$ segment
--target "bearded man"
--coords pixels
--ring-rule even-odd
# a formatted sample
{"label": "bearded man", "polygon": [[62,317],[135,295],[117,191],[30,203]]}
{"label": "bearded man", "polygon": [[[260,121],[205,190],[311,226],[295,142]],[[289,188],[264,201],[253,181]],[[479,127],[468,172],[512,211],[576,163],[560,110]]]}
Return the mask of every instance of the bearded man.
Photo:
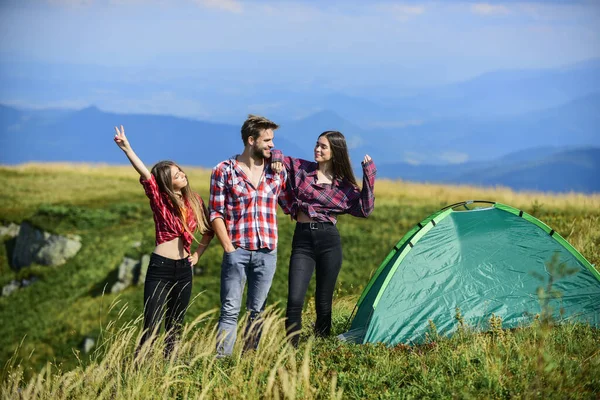
{"label": "bearded man", "polygon": [[246,306],[249,313],[249,319],[245,334],[244,350],[257,349],[262,329],[259,318],[264,309],[276,268],[277,254],[277,228],[276,213],[278,197],[288,177],[285,168],[276,173],[271,167],[271,150],[274,146],[274,131],[280,126],[263,117],[250,115],[241,128],[241,134],[244,145],[243,153],[232,157],[218,164],[212,170],[210,193],[210,220],[215,233],[224,250],[221,268],[221,278],[220,293],[221,304],[217,335],[217,354],[221,357],[231,355],[236,340],[237,324],[245,284],[248,280],[248,289]]}

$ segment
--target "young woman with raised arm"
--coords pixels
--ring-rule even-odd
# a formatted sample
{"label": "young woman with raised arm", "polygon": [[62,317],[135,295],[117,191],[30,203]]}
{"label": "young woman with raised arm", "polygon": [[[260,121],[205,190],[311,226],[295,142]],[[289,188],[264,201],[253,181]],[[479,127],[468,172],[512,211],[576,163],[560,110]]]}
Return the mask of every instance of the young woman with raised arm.
{"label": "young woman with raised arm", "polygon": [[374,210],[374,186],[376,171],[375,164],[367,154],[362,161],[363,177],[362,190],[358,187],[352,170],[346,142],[343,134],[337,131],[326,131],[319,136],[314,149],[314,162],[283,156],[278,150],[272,150],[272,164],[279,168],[282,162],[287,171],[288,177],[286,187],[279,198],[279,203],[285,213],[297,221],[292,242],[292,253],[289,264],[288,298],[286,314],[286,329],[293,345],[297,346],[302,323],[301,317],[305,297],[313,272],[316,271],[316,282],[315,305],[317,317],[314,330],[317,336],[329,336],[331,328],[332,300],[338,275],[342,265],[342,250],[340,237],[337,227],[337,216],[343,213],[365,218]]}
{"label": "young woman with raised arm", "polygon": [[[170,353],[181,330],[185,313],[191,297],[193,268],[206,249],[214,235],[208,221],[208,212],[200,196],[193,192],[183,170],[173,161],[160,161],[149,171],[133,150],[122,127],[116,129],[114,141],[125,154],[134,168],[140,174],[140,181],[150,202],[155,224],[156,246],[151,256],[144,286],[144,332],[136,354],[146,341],[157,333],[164,317],[166,333],[165,356]],[[197,230],[202,236],[195,251],[191,253],[191,245],[195,239],[193,235]]]}

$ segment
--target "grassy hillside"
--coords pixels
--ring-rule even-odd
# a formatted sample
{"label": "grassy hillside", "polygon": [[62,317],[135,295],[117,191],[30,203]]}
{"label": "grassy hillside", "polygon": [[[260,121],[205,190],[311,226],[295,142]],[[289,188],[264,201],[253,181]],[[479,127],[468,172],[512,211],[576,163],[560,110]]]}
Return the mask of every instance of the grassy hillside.
{"label": "grassy hillside", "polygon": [[[115,280],[115,270],[125,255],[136,256],[153,251],[154,230],[151,212],[132,167],[76,165],[30,165],[0,168],[0,223],[29,221],[41,228],[58,233],[75,233],[82,237],[83,247],[75,257],[57,268],[34,266],[14,272],[7,263],[14,241],[3,237],[4,245],[0,247],[0,285],[4,285],[12,279],[38,275],[39,281],[0,300],[0,360],[2,367],[11,359],[20,364],[24,378],[38,378],[28,389],[45,397],[69,397],[65,393],[84,398],[108,388],[107,396],[129,397],[198,396],[203,393],[236,397],[247,393],[250,397],[273,396],[335,397],[410,396],[533,396],[558,390],[575,390],[585,398],[600,387],[600,343],[597,331],[581,326],[568,326],[549,330],[541,327],[479,336],[467,332],[450,340],[434,340],[421,348],[340,345],[334,340],[311,342],[296,353],[282,344],[281,318],[276,313],[284,306],[287,292],[287,271],[293,223],[280,213],[279,265],[268,301],[276,306],[269,337],[274,345],[254,356],[216,362],[212,356],[212,331],[215,314],[203,315],[219,306],[220,247],[215,239],[200,262],[204,274],[194,277],[194,300],[186,317],[190,330],[180,350],[180,357],[167,364],[157,361],[149,368],[133,369],[130,355],[139,323],[134,322],[142,310],[142,286],[130,288],[118,295],[103,293],[103,288]],[[400,237],[420,220],[445,205],[468,199],[492,200],[509,204],[539,217],[574,245],[593,265],[600,263],[600,196],[516,193],[504,188],[488,189],[378,181],[376,185],[376,210],[368,220],[343,216],[338,223],[344,246],[344,261],[336,292],[334,333],[340,333],[357,297],[381,261]],[[186,169],[192,186],[206,199],[208,195],[209,170]],[[91,361],[77,351],[86,335],[98,338],[99,346]],[[4,381],[25,388],[27,382],[15,375],[8,379],[5,368]],[[68,386],[80,380],[83,392],[67,392]],[[3,386],[3,397],[12,392],[7,383]],[[244,387],[250,377],[257,386]],[[192,390],[184,382],[194,382]]]}

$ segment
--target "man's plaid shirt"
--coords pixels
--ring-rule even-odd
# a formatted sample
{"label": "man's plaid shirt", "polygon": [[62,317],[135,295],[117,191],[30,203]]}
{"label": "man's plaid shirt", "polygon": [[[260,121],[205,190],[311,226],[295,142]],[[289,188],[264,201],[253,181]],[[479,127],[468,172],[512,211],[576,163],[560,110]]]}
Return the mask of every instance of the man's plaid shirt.
{"label": "man's plaid shirt", "polygon": [[265,167],[257,188],[254,187],[242,169],[234,156],[214,166],[211,177],[210,198],[210,221],[220,218],[224,219],[228,234],[234,246],[250,250],[265,248],[272,250],[276,249],[278,236],[276,216],[278,196],[285,185],[287,174],[285,170],[279,173],[272,172],[270,160],[265,160]]}

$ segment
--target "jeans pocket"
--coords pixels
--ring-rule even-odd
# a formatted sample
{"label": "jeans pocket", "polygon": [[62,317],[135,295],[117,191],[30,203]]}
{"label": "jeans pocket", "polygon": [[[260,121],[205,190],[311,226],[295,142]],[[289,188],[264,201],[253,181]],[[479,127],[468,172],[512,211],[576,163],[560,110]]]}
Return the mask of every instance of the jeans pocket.
{"label": "jeans pocket", "polygon": [[229,252],[224,251],[224,258],[227,257],[229,257],[233,255],[237,252],[238,248],[236,247],[233,251]]}
{"label": "jeans pocket", "polygon": [[238,248],[237,247],[234,251],[230,252],[223,252],[222,265],[222,266],[229,265],[233,264],[234,262],[235,256],[237,252]]}

